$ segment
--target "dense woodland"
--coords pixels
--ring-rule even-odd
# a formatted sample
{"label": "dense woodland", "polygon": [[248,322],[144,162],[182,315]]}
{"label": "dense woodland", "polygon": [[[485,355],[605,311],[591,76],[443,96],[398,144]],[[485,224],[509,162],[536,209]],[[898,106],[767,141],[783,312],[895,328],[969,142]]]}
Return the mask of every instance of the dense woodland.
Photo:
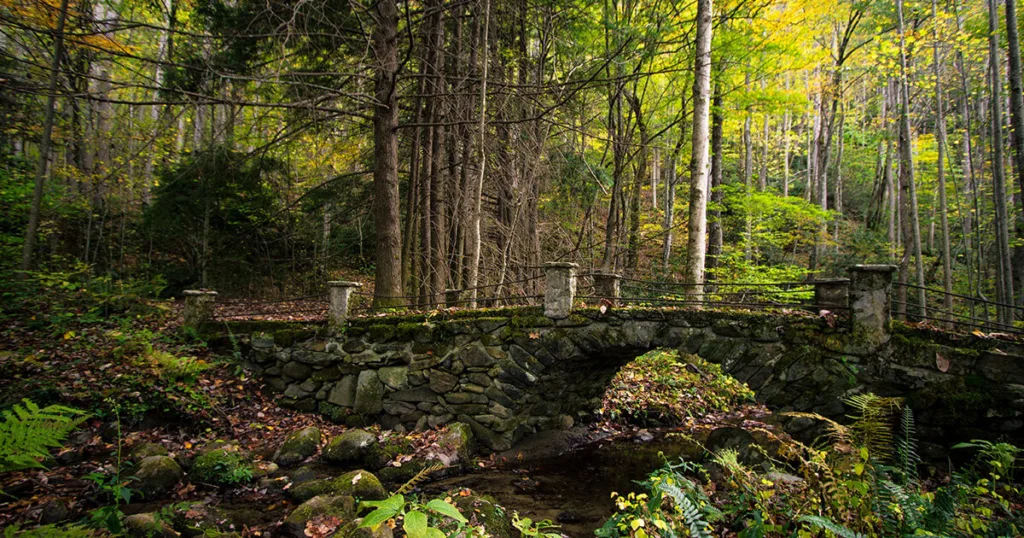
{"label": "dense woodland", "polygon": [[[64,269],[117,278],[165,279],[171,291],[199,285],[238,295],[280,297],[314,291],[341,271],[375,283],[377,304],[439,301],[444,290],[490,286],[488,294],[539,294],[534,277],[544,261],[575,261],[586,269],[687,282],[786,281],[844,276],[849,263],[896,263],[901,281],[1010,305],[1024,301],[1024,136],[1019,43],[1015,2],[793,0],[534,2],[491,0],[362,3],[339,0],[292,2],[3,0],[0,36],[2,231],[5,270]],[[901,287],[901,309],[920,311],[922,297]],[[1008,306],[997,313],[1002,324],[1014,317]]]}
{"label": "dense woodland", "polygon": [[[1024,97],[1016,0],[0,0],[0,532],[6,537],[186,536],[604,538],[946,536],[1022,536],[1024,515],[1018,442],[1024,422]],[[886,345],[867,342],[857,324],[832,311],[848,304],[811,305],[811,282],[845,277],[851,264],[896,265],[890,325],[883,300],[869,306]],[[632,349],[656,342],[578,348],[566,326],[593,340],[618,333],[631,312],[623,303],[718,306],[730,287],[740,290],[726,311],[686,310],[669,332],[690,335],[680,349]],[[535,305],[545,292],[544,263],[576,262],[585,289],[597,273],[620,275],[646,297],[575,296],[592,307],[557,325]],[[573,408],[564,395],[576,377],[544,377],[549,344],[574,348],[571,376],[592,376],[581,361],[622,361],[603,393]],[[322,324],[328,281],[364,282],[355,300],[360,313],[399,313]],[[439,309],[460,291],[463,307],[511,307],[479,311]],[[773,404],[762,384],[777,377],[788,383]],[[183,290],[217,290],[217,323],[208,323],[213,295]]]}

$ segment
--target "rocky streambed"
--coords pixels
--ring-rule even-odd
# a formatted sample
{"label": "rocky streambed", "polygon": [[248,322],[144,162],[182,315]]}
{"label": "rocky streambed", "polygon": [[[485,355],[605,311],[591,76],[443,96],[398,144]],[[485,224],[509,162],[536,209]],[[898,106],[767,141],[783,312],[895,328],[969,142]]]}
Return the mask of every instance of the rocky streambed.
{"label": "rocky streambed", "polygon": [[[391,536],[391,528],[383,524],[374,531],[358,529],[360,501],[385,499],[401,488],[423,499],[448,498],[473,524],[482,525],[495,538],[520,536],[513,526],[514,515],[557,523],[564,536],[590,536],[614,510],[611,493],[636,490],[636,483],[669,460],[700,459],[708,449],[735,448],[753,465],[778,449],[778,435],[785,436],[770,416],[750,416],[751,409],[679,428],[653,430],[594,425],[541,433],[525,440],[512,450],[481,456],[470,426],[456,422],[442,429],[422,432],[415,446],[406,434],[352,428],[327,439],[315,425],[295,430],[272,452],[250,452],[232,440],[209,443],[188,452],[170,453],[160,444],[146,443],[129,448],[137,487],[144,499],[126,506],[128,532],[133,536],[245,536],[258,534],[264,536]],[[190,502],[174,502],[184,494]],[[194,495],[196,488],[207,495]]]}

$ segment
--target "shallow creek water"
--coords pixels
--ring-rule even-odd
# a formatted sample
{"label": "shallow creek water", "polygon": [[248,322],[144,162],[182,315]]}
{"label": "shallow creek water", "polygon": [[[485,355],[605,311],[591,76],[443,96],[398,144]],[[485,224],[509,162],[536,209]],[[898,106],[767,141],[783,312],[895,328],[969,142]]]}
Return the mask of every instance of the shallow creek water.
{"label": "shallow creek water", "polygon": [[675,462],[684,452],[684,444],[670,436],[643,434],[643,441],[622,438],[598,440],[556,455],[529,456],[519,460],[516,449],[506,455],[505,463],[469,474],[443,479],[424,485],[423,489],[429,493],[439,493],[458,488],[468,488],[479,494],[491,496],[510,513],[514,511],[533,520],[548,519],[561,525],[561,533],[574,538],[591,536],[614,511],[612,492],[624,493],[641,489],[636,483],[663,464],[665,458]]}

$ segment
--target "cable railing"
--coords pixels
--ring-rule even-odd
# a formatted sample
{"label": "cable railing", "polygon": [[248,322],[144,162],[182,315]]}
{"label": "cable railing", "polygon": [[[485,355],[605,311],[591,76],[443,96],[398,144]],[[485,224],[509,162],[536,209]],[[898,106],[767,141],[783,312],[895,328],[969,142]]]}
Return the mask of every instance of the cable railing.
{"label": "cable railing", "polygon": [[[968,332],[1004,333],[1024,336],[1024,324],[1018,320],[1024,320],[1024,307],[956,293],[948,293],[943,290],[909,283],[893,282],[894,292],[891,300],[893,317],[902,321],[949,330],[960,330]],[[1014,321],[1008,324],[1000,314],[1008,316]],[[923,296],[925,305],[920,304]]]}
{"label": "cable railing", "polygon": [[[802,309],[817,312],[841,312],[849,310],[846,291],[848,287],[847,281],[793,282],[707,282],[701,285],[683,282],[645,280],[629,278],[622,278],[620,283],[621,293],[614,302],[626,305],[755,309]],[[604,294],[578,296],[584,300],[600,300]]]}
{"label": "cable railing", "polygon": [[[517,279],[463,288],[446,290],[441,293],[426,293],[397,296],[382,296],[369,292],[356,291],[352,293],[356,298],[349,311],[353,317],[377,316],[398,313],[414,313],[432,311],[440,309],[490,308],[517,306],[536,306],[542,304],[544,295],[540,293],[529,293],[527,284],[542,279],[538,274]],[[385,303],[398,303],[394,305],[374,305],[373,300],[386,299]]]}

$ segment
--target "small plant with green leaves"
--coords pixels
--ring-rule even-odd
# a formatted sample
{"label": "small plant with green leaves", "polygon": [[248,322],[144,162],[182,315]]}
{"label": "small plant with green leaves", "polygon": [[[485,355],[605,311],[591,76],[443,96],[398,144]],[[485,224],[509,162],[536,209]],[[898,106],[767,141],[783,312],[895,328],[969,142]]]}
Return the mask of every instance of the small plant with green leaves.
{"label": "small plant with green leaves", "polygon": [[89,519],[92,526],[114,533],[120,533],[123,529],[122,522],[125,516],[121,509],[122,505],[130,504],[134,491],[127,485],[135,478],[123,476],[128,463],[122,459],[123,443],[120,414],[120,406],[115,402],[108,400],[114,414],[117,434],[116,450],[113,471],[109,473],[99,472],[90,473],[85,478],[93,482],[98,488],[102,495],[113,500],[113,504],[101,507],[92,512]]}
{"label": "small plant with green leaves", "polygon": [[2,412],[3,420],[0,424],[0,473],[33,468],[43,468],[42,459],[49,455],[50,450],[61,447],[66,437],[88,417],[83,411],[65,406],[53,405],[42,408],[30,400],[24,399],[21,404],[14,404],[11,409]]}
{"label": "small plant with green leaves", "polygon": [[360,511],[367,507],[372,509],[363,519],[358,527],[375,529],[390,520],[402,520],[402,529],[409,538],[443,538],[450,536],[483,537],[484,533],[481,529],[468,525],[468,521],[456,507],[445,499],[433,499],[425,503],[420,503],[414,498],[398,493],[386,499],[378,501],[363,501],[360,505]]}
{"label": "small plant with green leaves", "polygon": [[561,538],[562,534],[557,530],[561,527],[548,520],[543,520],[535,521],[525,517],[521,518],[517,512],[513,512],[512,523],[513,527],[518,530],[523,538]]}

